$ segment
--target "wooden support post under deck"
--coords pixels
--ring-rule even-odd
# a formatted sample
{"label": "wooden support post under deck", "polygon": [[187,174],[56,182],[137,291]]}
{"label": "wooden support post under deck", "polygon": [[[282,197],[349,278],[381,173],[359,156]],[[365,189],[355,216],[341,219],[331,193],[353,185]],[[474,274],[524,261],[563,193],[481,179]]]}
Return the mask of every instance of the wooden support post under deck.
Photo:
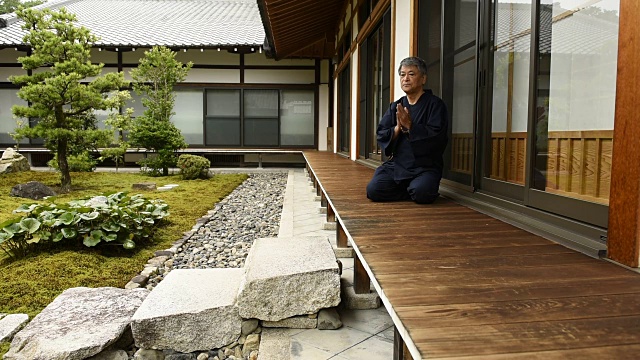
{"label": "wooden support post under deck", "polygon": [[393,360],[413,360],[413,359],[396,327],[394,325],[394,343]]}
{"label": "wooden support post under deck", "polygon": [[[336,224],[336,236],[337,247],[340,248],[347,248],[348,246],[348,239],[346,234],[340,223]],[[329,206],[328,205],[327,212],[327,222],[329,218],[329,212],[331,212],[333,217],[334,221],[336,221],[335,216],[335,214],[333,210],[334,209]]]}
{"label": "wooden support post under deck", "polygon": [[[334,213],[333,207],[328,204],[327,203],[326,221],[329,222],[336,222],[335,211]],[[337,229],[338,233],[338,237],[339,235],[340,237],[339,232],[342,231],[344,235],[344,240],[345,248],[347,245],[347,240],[346,233],[345,235],[343,229],[340,228],[341,229]],[[338,225],[337,228],[339,228],[340,227]]]}
{"label": "wooden support post under deck", "polygon": [[321,195],[321,207],[326,207],[328,206],[328,202],[325,194],[323,192]]}
{"label": "wooden support post under deck", "polygon": [[368,274],[362,264],[358,256],[354,256],[354,290],[356,294],[366,294],[370,293],[370,279]]}

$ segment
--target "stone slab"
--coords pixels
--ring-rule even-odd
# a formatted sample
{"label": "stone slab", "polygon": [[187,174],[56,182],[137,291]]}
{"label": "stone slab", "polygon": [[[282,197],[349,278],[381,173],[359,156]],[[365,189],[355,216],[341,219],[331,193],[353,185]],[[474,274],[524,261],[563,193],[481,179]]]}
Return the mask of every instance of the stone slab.
{"label": "stone slab", "polygon": [[349,247],[344,247],[346,248],[334,246],[333,248],[335,256],[338,258],[353,258],[354,256],[354,252],[353,248]]}
{"label": "stone slab", "polygon": [[253,318],[269,321],[276,321],[294,316],[315,313],[321,309],[336,306],[340,301],[340,278],[338,266],[332,247],[327,238],[320,236],[316,237],[280,238],[265,238],[257,239],[251,248],[245,264],[246,276],[238,297],[239,314],[244,318]]}
{"label": "stone slab", "polygon": [[28,315],[24,314],[11,314],[3,317],[4,314],[0,314],[0,342],[6,341],[10,341],[15,334],[27,323],[29,319]]}
{"label": "stone slab", "polygon": [[336,222],[324,222],[323,225],[323,230],[336,230],[337,227]]}
{"label": "stone slab", "polygon": [[347,309],[361,310],[370,309],[376,309],[380,307],[381,303],[380,297],[378,295],[375,291],[373,291],[367,294],[356,294],[354,290],[353,286],[347,286],[342,288],[342,306]]}
{"label": "stone slab", "polygon": [[312,318],[306,315],[296,316],[284,319],[277,321],[262,321],[262,326],[266,328],[280,328],[303,329],[312,329],[317,327],[318,322],[317,317]]}
{"label": "stone slab", "polygon": [[76,360],[84,359],[99,353],[110,345],[117,342],[128,330],[131,317],[149,293],[146,289],[128,290],[108,287],[98,288],[80,288],[67,289],[34,318],[26,327],[14,336],[10,349],[4,357],[5,360],[57,359]]}
{"label": "stone slab", "polygon": [[172,271],[158,284],[132,317],[132,330],[136,345],[140,348],[161,350],[170,349],[185,353],[222,347],[235,341],[240,337],[242,320],[235,305],[238,288],[244,274],[244,269],[232,268],[220,269],[178,269]]}
{"label": "stone slab", "polygon": [[290,339],[288,331],[286,329],[270,328],[264,328],[261,334],[261,339],[259,349],[259,359],[267,359],[290,360]]}

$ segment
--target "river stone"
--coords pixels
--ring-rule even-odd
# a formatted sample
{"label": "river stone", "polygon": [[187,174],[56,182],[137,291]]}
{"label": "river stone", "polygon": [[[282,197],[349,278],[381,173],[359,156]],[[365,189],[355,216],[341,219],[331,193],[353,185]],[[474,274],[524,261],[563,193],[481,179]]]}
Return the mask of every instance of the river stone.
{"label": "river stone", "polygon": [[140,348],[164,350],[171,349],[184,353],[219,348],[237,340],[241,333],[241,319],[235,306],[238,288],[244,273],[244,269],[177,269],[170,272],[153,290],[132,318],[132,329],[136,345]]}
{"label": "river stone", "polygon": [[0,342],[7,341],[11,340],[14,334],[18,332],[24,325],[29,319],[28,315],[24,314],[13,314],[2,317],[6,314],[0,314]]}
{"label": "river stone", "polygon": [[240,289],[238,300],[239,314],[244,318],[253,318],[269,321],[276,321],[294,316],[315,313],[321,309],[337,306],[340,301],[340,277],[336,260],[331,244],[326,237],[300,237],[296,238],[261,238],[256,240],[250,250],[245,264],[246,278]]}
{"label": "river stone", "polygon": [[41,199],[48,196],[55,196],[56,194],[52,189],[40,182],[35,181],[31,181],[24,184],[20,184],[16,185],[11,189],[10,194],[11,196],[18,197],[27,198],[37,200]]}
{"label": "river stone", "polygon": [[7,148],[3,153],[0,159],[0,174],[26,171],[30,171],[30,165],[27,158],[17,152],[12,148]]}
{"label": "river stone", "polygon": [[29,360],[33,359],[68,360],[84,359],[97,354],[111,344],[117,341],[128,328],[132,316],[149,292],[144,289],[128,290],[108,287],[98,288],[88,288],[80,287],[66,290],[51,303],[22,330],[15,335],[8,353],[4,356],[4,360]]}

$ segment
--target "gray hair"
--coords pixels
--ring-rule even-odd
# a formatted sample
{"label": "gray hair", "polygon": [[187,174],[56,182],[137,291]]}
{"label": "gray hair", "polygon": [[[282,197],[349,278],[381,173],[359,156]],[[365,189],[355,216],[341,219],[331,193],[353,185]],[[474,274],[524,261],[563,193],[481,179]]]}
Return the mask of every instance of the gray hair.
{"label": "gray hair", "polygon": [[398,73],[400,76],[401,68],[404,66],[416,66],[421,74],[426,76],[427,74],[427,68],[426,64],[424,60],[418,57],[407,57],[400,62],[400,65],[398,69]]}

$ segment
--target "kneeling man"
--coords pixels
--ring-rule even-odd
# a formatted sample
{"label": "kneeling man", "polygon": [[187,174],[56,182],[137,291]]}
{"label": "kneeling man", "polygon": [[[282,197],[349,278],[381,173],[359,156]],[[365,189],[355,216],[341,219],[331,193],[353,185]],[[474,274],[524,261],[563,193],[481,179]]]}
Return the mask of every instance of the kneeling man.
{"label": "kneeling man", "polygon": [[424,61],[416,57],[409,57],[401,61],[399,71],[401,88],[407,95],[392,103],[380,121],[377,130],[377,140],[389,159],[377,168],[373,177],[367,186],[367,197],[373,201],[390,201],[411,200],[421,204],[432,203],[439,195],[438,191],[443,169],[443,155],[448,139],[448,115],[444,102],[430,91],[423,88],[427,80],[427,69]]}

